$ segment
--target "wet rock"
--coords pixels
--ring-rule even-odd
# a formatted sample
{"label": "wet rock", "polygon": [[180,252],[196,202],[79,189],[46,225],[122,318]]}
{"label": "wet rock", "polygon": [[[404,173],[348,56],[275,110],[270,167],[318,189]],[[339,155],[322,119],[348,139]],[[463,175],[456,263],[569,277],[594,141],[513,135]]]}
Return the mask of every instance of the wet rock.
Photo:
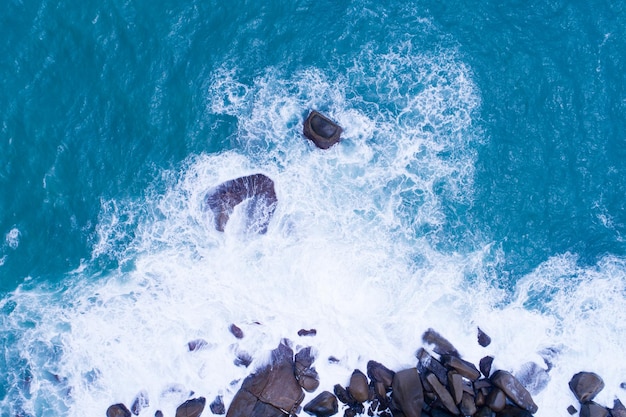
{"label": "wet rock", "polygon": [[480,346],[485,347],[489,346],[491,342],[491,338],[478,327],[478,332],[477,336],[478,342]]}
{"label": "wet rock", "polygon": [[490,407],[493,411],[497,412],[501,411],[505,408],[506,404],[506,396],[504,392],[497,388],[493,388],[495,389],[491,390],[486,399],[486,405]]}
{"label": "wet rock", "polygon": [[303,127],[303,132],[304,136],[311,140],[319,149],[327,149],[339,142],[342,131],[342,128],[334,122],[325,116],[314,110],[312,111],[304,122]]}
{"label": "wet rock", "polygon": [[311,367],[315,359],[313,355],[310,347],[305,347],[298,352],[295,356],[295,363],[296,369],[303,370]]}
{"label": "wet rock", "polygon": [[567,410],[570,415],[573,415],[579,411],[572,405],[571,405],[569,406],[568,406]]}
{"label": "wet rock", "polygon": [[387,368],[383,365],[375,361],[370,360],[367,364],[367,374],[370,379],[374,382],[381,382],[385,389],[391,388],[392,383],[395,372]]}
{"label": "wet rock", "polygon": [[356,402],[351,396],[349,392],[343,387],[339,384],[336,384],[333,389],[333,391],[335,395],[338,399],[341,402],[348,405],[352,404]]}
{"label": "wet rock", "polygon": [[164,417],[164,416],[161,410],[157,410],[155,413],[155,417]]}
{"label": "wet rock", "polygon": [[257,401],[249,417],[285,417],[286,413],[282,410],[273,406],[262,401]]}
{"label": "wet rock", "polygon": [[209,406],[210,409],[213,414],[218,415],[222,415],[226,413],[226,411],[222,396],[218,395]]}
{"label": "wet rock", "polygon": [[205,348],[208,347],[208,343],[206,340],[202,339],[198,339],[188,342],[188,350],[191,351],[197,351]]}
{"label": "wet rock", "polygon": [[448,385],[452,396],[454,400],[455,404],[459,404],[461,401],[463,396],[464,390],[463,385],[464,387],[463,379],[462,375],[452,371],[448,373]]}
{"label": "wet rock", "polygon": [[424,402],[423,388],[416,368],[412,368],[396,372],[392,380],[392,392],[391,397],[394,408],[400,410],[405,417],[420,417]]}
{"label": "wet rock", "polygon": [[206,401],[205,397],[197,397],[199,398],[191,399],[186,401],[177,408],[176,412],[175,417],[197,417],[201,415],[204,409]]}
{"label": "wet rock", "polygon": [[242,384],[242,390],[246,390],[256,396],[259,400],[290,413],[294,413],[305,396],[294,374],[294,361],[292,349],[285,344],[285,342],[281,342],[277,349],[272,351],[271,363],[257,372],[247,377]]}
{"label": "wet rock", "polygon": [[441,383],[443,384],[447,383],[447,374],[448,370],[438,361],[434,358],[424,349],[420,348],[416,355],[418,360],[418,364],[417,368],[420,374],[425,375],[431,373],[435,374]]}
{"label": "wet rock", "polygon": [[598,404],[594,402],[590,401],[582,404],[580,412],[580,417],[606,417],[609,415],[609,411],[607,408],[603,407]]}
{"label": "wet rock", "polygon": [[524,364],[516,374],[516,377],[529,392],[533,395],[535,395],[542,391],[547,385],[550,380],[550,377],[547,371],[534,362],[528,362]]}
{"label": "wet rock", "polygon": [[241,328],[234,324],[231,324],[229,328],[229,331],[238,339],[242,339],[244,336],[244,334]]}
{"label": "wet rock", "polygon": [[149,407],[149,400],[148,395],[146,391],[141,391],[135,398],[131,406],[131,412],[135,415],[139,415],[141,411],[145,408]]}
{"label": "wet rock", "polygon": [[357,369],[353,371],[351,376],[349,385],[348,387],[348,391],[354,400],[361,403],[367,401],[369,397],[369,388],[367,376]]}
{"label": "wet rock", "polygon": [[307,368],[298,374],[297,377],[298,382],[305,391],[310,393],[316,391],[320,383],[318,374],[315,368]]}
{"label": "wet rock", "polygon": [[470,416],[474,415],[477,411],[477,409],[474,398],[468,393],[464,392],[462,398],[461,402],[459,406],[462,415],[466,416]]}
{"label": "wet rock", "polygon": [[125,405],[121,403],[116,404],[112,405],[107,409],[106,413],[106,417],[131,417],[131,413]]}
{"label": "wet rock", "polygon": [[619,399],[615,399],[614,402],[613,408],[611,409],[611,413],[612,417],[626,417],[626,408]]}
{"label": "wet rock", "polygon": [[244,389],[240,389],[235,395],[227,411],[226,417],[250,417],[252,414],[258,400],[256,396]]}
{"label": "wet rock", "polygon": [[304,407],[304,411],[309,414],[314,415],[318,417],[328,417],[338,413],[338,402],[336,397],[331,393],[327,391],[324,391],[321,393],[308,403]]}
{"label": "wet rock", "polygon": [[456,356],[448,355],[442,355],[441,358],[443,365],[450,369],[453,369],[460,374],[468,379],[472,381],[478,380],[480,377],[480,371],[471,363],[460,358]]}
{"label": "wet rock", "polygon": [[246,210],[248,230],[262,234],[267,233],[267,228],[276,208],[277,200],[273,181],[268,177],[262,174],[253,174],[224,182],[208,192],[205,198],[205,203],[214,215],[216,230],[223,232],[228,221],[234,210],[235,206],[245,201],[249,200]]}
{"label": "wet rock", "polygon": [[438,396],[443,406],[449,411],[455,415],[460,413],[460,412],[454,401],[454,400],[443,384],[442,384],[434,374],[429,374],[426,378]]}
{"label": "wet rock", "polygon": [[507,405],[502,411],[496,413],[496,417],[532,417],[532,413],[516,406],[511,405]]}
{"label": "wet rock", "polygon": [[431,345],[434,352],[440,355],[450,355],[458,357],[460,356],[458,352],[454,346],[446,339],[437,332],[431,328],[430,328],[423,334],[422,339],[425,344]]}
{"label": "wet rock", "polygon": [[494,358],[491,356],[488,356],[481,358],[479,362],[479,368],[481,372],[485,377],[489,377],[490,373],[491,373],[491,369]]}
{"label": "wet rock", "polygon": [[528,411],[532,414],[536,413],[538,409],[537,405],[534,402],[531,395],[517,379],[511,373],[501,370],[497,370],[490,378],[491,382],[496,386],[501,389],[512,402],[521,408]]}
{"label": "wet rock", "polygon": [[601,377],[594,373],[590,372],[579,372],[573,376],[569,383],[569,387],[579,401],[582,403],[593,400],[598,393],[604,388],[604,383]]}
{"label": "wet rock", "polygon": [[315,336],[317,333],[316,329],[300,329],[297,334],[302,337],[305,336]]}

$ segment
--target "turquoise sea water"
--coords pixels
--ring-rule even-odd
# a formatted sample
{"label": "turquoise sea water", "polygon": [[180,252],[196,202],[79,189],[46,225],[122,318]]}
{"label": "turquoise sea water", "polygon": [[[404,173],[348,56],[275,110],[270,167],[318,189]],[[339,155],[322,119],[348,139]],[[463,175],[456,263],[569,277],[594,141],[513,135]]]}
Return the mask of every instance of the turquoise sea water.
{"label": "turquoise sea water", "polygon": [[[331,387],[369,356],[389,357],[390,365],[410,364],[422,329],[432,326],[467,348],[468,357],[484,355],[472,345],[476,324],[501,341],[492,348],[502,367],[513,371],[548,347],[560,352],[549,388],[539,393],[541,415],[564,414],[569,376],[587,366],[605,377],[607,404],[625,392],[618,385],[626,380],[626,364],[613,365],[607,357],[623,357],[626,344],[626,199],[626,6],[619,2],[364,1],[220,2],[209,1],[133,2],[9,1],[0,15],[0,247],[1,415],[103,415],[109,403],[130,402],[141,389],[151,394],[151,410],[166,409],[181,399],[165,393],[192,390],[207,397],[233,395],[229,383],[244,371],[214,362],[230,363],[233,349],[245,348],[259,355],[307,324],[321,329],[316,349],[343,359],[344,368],[318,368]],[[267,236],[251,237],[236,226],[220,235],[201,206],[204,191],[224,180],[260,171],[275,179],[279,205]],[[315,107],[344,126],[343,142],[327,152],[318,151],[301,136],[302,120]],[[179,348],[193,338],[211,336],[213,351],[190,361]],[[231,321],[251,325],[249,345],[236,347],[223,330]],[[368,321],[374,304],[385,312],[379,324]],[[293,298],[320,309],[303,313]],[[138,358],[148,345],[153,362]],[[362,336],[337,342],[348,331]],[[261,332],[250,324],[268,324]]]}

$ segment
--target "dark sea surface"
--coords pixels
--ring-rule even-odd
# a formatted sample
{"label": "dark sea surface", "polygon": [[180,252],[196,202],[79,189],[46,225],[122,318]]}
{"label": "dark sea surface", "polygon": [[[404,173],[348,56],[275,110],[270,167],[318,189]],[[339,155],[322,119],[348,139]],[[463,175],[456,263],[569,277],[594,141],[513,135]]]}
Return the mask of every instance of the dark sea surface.
{"label": "dark sea surface", "polygon": [[[316,348],[322,390],[347,381],[353,369],[373,358],[393,368],[413,366],[423,331],[431,326],[451,340],[469,361],[493,354],[497,368],[522,373],[529,361],[550,369],[548,386],[534,389],[540,416],[562,415],[573,400],[566,382],[580,369],[599,373],[607,385],[596,401],[611,405],[615,396],[625,401],[626,362],[626,54],[626,3],[602,1],[311,1],[271,2],[159,1],[7,1],[0,15],[0,345],[0,416],[104,415],[109,404],[132,401],[142,391],[151,402],[141,415],[171,414],[191,391],[210,399],[222,394],[228,405],[247,370],[232,364],[237,353],[248,351],[260,366],[282,337]],[[266,235],[249,234],[244,210],[236,210],[224,233],[214,230],[212,214],[203,207],[206,191],[224,181],[260,171],[274,180],[279,203]],[[319,150],[302,136],[302,123],[311,109],[319,110],[343,126],[342,142],[326,151]],[[485,349],[475,343],[477,325],[493,337],[494,343]],[[187,342],[203,338],[210,348],[188,353]],[[237,323],[247,336],[237,341],[228,331],[229,323]],[[317,328],[318,336],[304,340],[296,335],[299,328]],[[324,362],[328,355],[341,359],[338,365]]]}

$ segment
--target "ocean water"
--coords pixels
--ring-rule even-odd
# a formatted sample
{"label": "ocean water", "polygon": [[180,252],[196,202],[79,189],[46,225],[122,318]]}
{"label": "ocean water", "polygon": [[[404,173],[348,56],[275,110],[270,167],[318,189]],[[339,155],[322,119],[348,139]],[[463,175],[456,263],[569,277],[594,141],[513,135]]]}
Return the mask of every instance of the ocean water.
{"label": "ocean water", "polygon": [[[563,415],[574,400],[566,382],[581,369],[601,374],[606,385],[596,401],[611,406],[615,397],[625,401],[626,301],[626,6],[620,2],[580,1],[315,1],[267,2],[163,1],[159,2],[8,0],[0,17],[0,259],[0,416],[103,416],[108,406],[122,401],[129,406],[140,392],[150,400],[142,416],[162,410],[167,417],[193,392],[210,400],[221,394],[227,405],[249,370],[264,363],[281,338],[315,349],[322,390],[347,381],[352,371],[372,359],[395,369],[414,366],[423,331],[432,327],[449,339],[470,362],[493,354],[495,367],[520,374],[532,361],[550,372],[546,387],[531,387],[541,416]],[[214,230],[212,215],[202,206],[206,191],[225,180],[260,172],[274,179],[279,204],[265,236],[247,233],[244,211],[236,209],[223,234]],[[318,150],[302,136],[302,122],[311,109],[321,110],[345,129],[340,143],[327,151]],[[254,357],[250,369],[235,366],[232,360],[243,351]],[[494,339],[486,349],[475,342],[478,326]],[[186,343],[203,338],[208,348],[189,353]],[[234,322],[246,335],[239,341],[227,329]],[[298,337],[300,328],[317,328],[316,337]]]}

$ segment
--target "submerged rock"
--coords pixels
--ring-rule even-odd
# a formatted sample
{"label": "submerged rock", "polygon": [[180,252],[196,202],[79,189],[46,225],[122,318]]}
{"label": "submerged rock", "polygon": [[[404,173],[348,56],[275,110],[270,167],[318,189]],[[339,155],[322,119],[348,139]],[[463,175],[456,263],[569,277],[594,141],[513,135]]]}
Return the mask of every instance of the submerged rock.
{"label": "submerged rock", "polygon": [[205,203],[214,215],[216,230],[223,232],[228,221],[236,206],[243,202],[248,201],[246,209],[248,230],[262,234],[266,233],[268,225],[276,209],[277,199],[274,187],[274,183],[269,177],[259,173],[238,178],[224,182],[208,192],[205,198]]}
{"label": "submerged rock", "polygon": [[424,343],[432,346],[434,352],[440,355],[449,355],[453,356],[460,357],[460,355],[456,348],[445,338],[437,332],[431,328],[427,329],[422,336],[422,340]]}
{"label": "submerged rock", "polygon": [[176,412],[175,417],[197,417],[201,415],[204,409],[206,401],[205,397],[200,397],[192,399],[186,401],[177,408]]}
{"label": "submerged rock", "polygon": [[133,414],[138,415],[139,415],[141,411],[145,408],[149,407],[149,401],[148,394],[146,391],[142,390],[136,397],[131,406],[131,410]]}
{"label": "submerged rock", "polygon": [[209,407],[212,413],[216,415],[222,415],[226,413],[225,407],[222,396],[218,395],[210,405]]}
{"label": "submerged rock", "polygon": [[325,116],[314,110],[312,111],[304,122],[303,127],[303,132],[304,136],[311,140],[319,149],[327,149],[339,142],[342,131],[342,128],[334,122]]}

